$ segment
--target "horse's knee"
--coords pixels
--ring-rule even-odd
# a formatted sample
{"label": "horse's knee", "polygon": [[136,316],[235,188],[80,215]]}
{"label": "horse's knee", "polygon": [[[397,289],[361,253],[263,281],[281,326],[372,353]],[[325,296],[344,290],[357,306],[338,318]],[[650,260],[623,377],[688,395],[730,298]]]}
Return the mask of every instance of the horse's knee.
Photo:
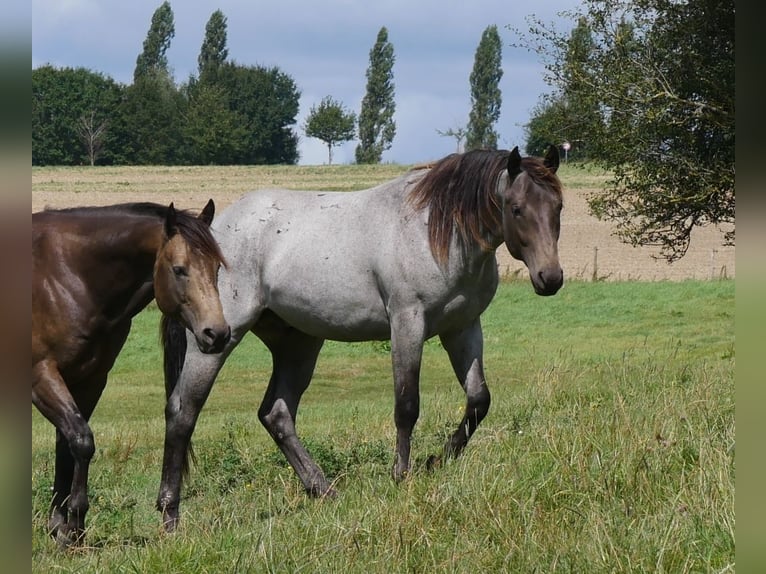
{"label": "horse's knee", "polygon": [[482,384],[474,391],[467,394],[467,412],[474,420],[476,424],[482,421],[486,416],[488,414],[491,402],[491,395],[486,384]]}
{"label": "horse's knee", "polygon": [[86,428],[76,433],[70,437],[68,441],[70,450],[73,457],[78,462],[87,464],[92,458],[95,453],[95,445],[93,435],[89,428]]}
{"label": "horse's knee", "polygon": [[261,423],[274,438],[279,441],[295,433],[294,421],[292,416],[288,407],[283,399],[278,399],[268,406],[262,405],[258,412],[258,416]]}
{"label": "horse's knee", "polygon": [[411,397],[404,397],[398,396],[395,403],[394,414],[395,423],[398,428],[409,429],[413,429],[419,417],[419,397],[416,395]]}

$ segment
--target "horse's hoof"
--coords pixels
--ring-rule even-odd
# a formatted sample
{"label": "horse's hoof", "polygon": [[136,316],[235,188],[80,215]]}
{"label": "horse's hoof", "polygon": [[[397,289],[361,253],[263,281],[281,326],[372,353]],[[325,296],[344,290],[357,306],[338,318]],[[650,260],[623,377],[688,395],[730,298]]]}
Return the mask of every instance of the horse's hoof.
{"label": "horse's hoof", "polygon": [[167,514],[163,514],[163,529],[166,534],[171,534],[175,532],[178,526],[179,520],[177,516],[172,516]]}
{"label": "horse's hoof", "polygon": [[398,484],[404,481],[409,477],[410,473],[409,468],[400,469],[395,466],[392,472],[392,477],[394,481]]}
{"label": "horse's hoof", "polygon": [[442,457],[437,455],[432,455],[427,458],[426,464],[426,468],[429,472],[437,469],[441,467],[442,463]]}
{"label": "horse's hoof", "polygon": [[324,498],[331,499],[335,499],[338,497],[338,493],[334,488],[330,487],[329,486],[321,496],[321,498],[326,499]]}
{"label": "horse's hoof", "polygon": [[306,489],[307,495],[312,498],[323,499],[327,498],[332,499],[336,498],[338,495],[337,491],[331,486],[329,484],[325,486],[313,486]]}
{"label": "horse's hoof", "polygon": [[68,550],[66,549],[77,547],[82,545],[84,541],[84,532],[71,529],[59,528],[53,535],[54,538],[58,546],[61,550]]}

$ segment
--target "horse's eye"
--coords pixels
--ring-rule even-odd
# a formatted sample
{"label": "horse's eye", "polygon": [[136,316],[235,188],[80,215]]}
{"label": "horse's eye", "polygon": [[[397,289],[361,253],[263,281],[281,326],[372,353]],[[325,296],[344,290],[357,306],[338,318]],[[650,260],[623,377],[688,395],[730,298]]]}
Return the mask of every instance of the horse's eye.
{"label": "horse's eye", "polygon": [[173,271],[176,277],[184,277],[188,275],[186,268],[182,266],[173,266]]}
{"label": "horse's eye", "polygon": [[516,217],[520,217],[522,213],[522,211],[520,207],[518,206],[512,206],[511,211],[513,216]]}

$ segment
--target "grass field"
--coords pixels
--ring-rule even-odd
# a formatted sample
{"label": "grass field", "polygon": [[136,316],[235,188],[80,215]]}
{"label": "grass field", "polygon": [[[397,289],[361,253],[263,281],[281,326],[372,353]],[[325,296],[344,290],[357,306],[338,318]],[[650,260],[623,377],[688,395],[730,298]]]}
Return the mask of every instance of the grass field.
{"label": "grass field", "polygon": [[484,317],[486,371],[493,400],[491,411],[461,458],[429,473],[423,465],[459,420],[464,398],[437,340],[426,343],[422,381],[421,416],[414,434],[412,477],[398,486],[389,478],[394,442],[392,383],[386,343],[326,344],[298,416],[298,433],[342,493],[336,501],[306,499],[297,479],[255,416],[269,374],[270,358],[254,336],[242,343],[227,362],[201,415],[194,438],[198,460],[184,489],[181,530],[170,537],[161,533],[159,514],[153,508],[159,482],[164,423],[157,312],[152,306],[139,316],[92,421],[98,449],[91,468],[87,548],[63,553],[44,532],[53,471],[53,428],[34,411],[32,425],[32,568],[34,572],[596,572],[734,572],[734,452],[734,280],[665,282],[569,282],[555,298],[536,298],[527,281],[503,283]]}

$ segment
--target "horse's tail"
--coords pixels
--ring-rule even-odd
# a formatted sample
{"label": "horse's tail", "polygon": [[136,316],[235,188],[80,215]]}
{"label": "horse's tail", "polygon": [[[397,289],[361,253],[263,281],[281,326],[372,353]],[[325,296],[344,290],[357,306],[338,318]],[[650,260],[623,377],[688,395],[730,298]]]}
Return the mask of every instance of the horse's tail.
{"label": "horse's tail", "polygon": [[[161,339],[163,350],[163,364],[166,398],[167,404],[176,386],[184,365],[187,346],[186,329],[181,323],[163,314],[161,322]],[[196,461],[190,440],[183,463],[182,472],[184,477],[188,476],[190,463]]]}

